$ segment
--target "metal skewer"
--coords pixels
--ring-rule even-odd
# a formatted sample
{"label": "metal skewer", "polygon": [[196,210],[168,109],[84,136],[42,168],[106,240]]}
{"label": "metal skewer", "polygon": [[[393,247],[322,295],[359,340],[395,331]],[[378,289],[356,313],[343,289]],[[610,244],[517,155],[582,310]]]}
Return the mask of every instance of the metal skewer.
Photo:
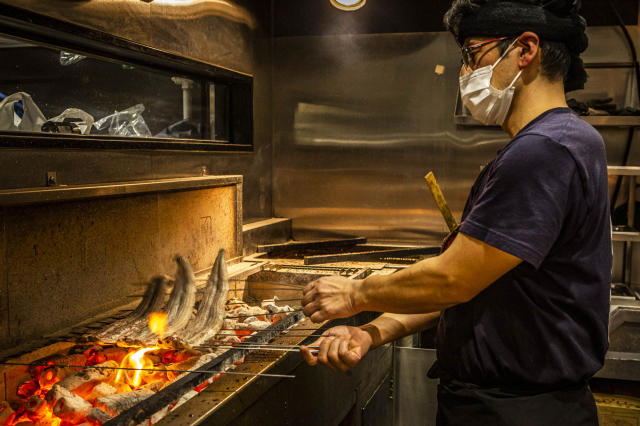
{"label": "metal skewer", "polygon": [[[326,337],[328,336],[317,334],[297,334],[281,333],[281,334],[273,338],[288,337]],[[219,333],[214,336],[219,337],[228,337],[232,335],[228,334],[225,334]],[[242,331],[244,330],[240,330],[238,331]]]}
{"label": "metal skewer", "polygon": [[311,348],[314,350],[319,348],[319,346],[309,345],[264,344],[252,343],[214,343],[210,344],[205,344],[196,346],[196,348],[242,349],[245,350],[271,350],[275,351],[277,350],[291,352],[298,351],[301,346],[305,346]]}
{"label": "metal skewer", "polygon": [[[278,299],[274,301],[274,303],[285,302],[291,302],[300,301],[303,299],[299,298],[295,298],[297,299]],[[227,303],[226,306],[241,305],[243,304],[250,305],[252,304],[243,301],[239,302],[235,302]],[[263,301],[266,300],[272,300],[270,299],[263,299]]]}
{"label": "metal skewer", "polygon": [[[288,287],[270,287],[266,288],[269,290],[280,291],[302,291],[304,287],[298,286],[292,286]],[[241,288],[237,289],[229,289],[229,291],[246,291],[249,289],[244,288]]]}
{"label": "metal skewer", "polygon": [[[285,329],[279,331],[282,333],[289,331],[293,331],[291,332],[298,331],[318,331],[319,328],[289,328]],[[222,328],[219,330],[232,331],[245,331],[243,330],[237,330],[234,328]]]}
{"label": "metal skewer", "polygon": [[[217,347],[221,346],[244,347],[261,347],[286,348],[297,348],[302,345],[275,344],[271,344],[267,343],[266,344],[252,343],[241,343],[243,342],[235,344],[231,343],[216,343],[200,345],[198,346],[201,347],[215,346]],[[319,346],[303,345],[311,348],[319,348]]]}
{"label": "metal skewer", "polygon": [[27,366],[57,367],[62,368],[80,368],[84,369],[89,368],[119,370],[142,371],[165,372],[190,373],[221,374],[258,376],[263,377],[288,378],[294,378],[296,377],[293,375],[259,373],[254,373],[230,371],[198,370],[167,369],[151,368],[114,367],[78,365],[52,364],[32,363],[0,362],[0,365]]}
{"label": "metal skewer", "polygon": [[249,314],[234,316],[225,316],[225,319],[232,318],[247,318],[253,316],[277,315],[280,314],[288,314],[298,312],[303,312],[303,309],[299,309],[295,310],[291,310],[291,311],[277,313],[273,314],[269,313],[261,314]]}
{"label": "metal skewer", "polygon": [[[262,347],[256,346],[258,347],[240,347],[230,346],[226,347],[220,346],[214,346],[219,349],[234,350],[240,350],[261,351],[265,351],[288,352],[300,352],[300,347],[294,348],[276,348]],[[196,348],[211,348],[211,346],[205,346],[196,346]],[[316,353],[319,351],[316,349],[311,349],[311,353]]]}
{"label": "metal skewer", "polygon": [[235,280],[230,278],[229,282],[245,282],[251,285],[274,285],[287,286],[304,288],[308,283],[295,283],[284,281],[250,281],[239,279]]}

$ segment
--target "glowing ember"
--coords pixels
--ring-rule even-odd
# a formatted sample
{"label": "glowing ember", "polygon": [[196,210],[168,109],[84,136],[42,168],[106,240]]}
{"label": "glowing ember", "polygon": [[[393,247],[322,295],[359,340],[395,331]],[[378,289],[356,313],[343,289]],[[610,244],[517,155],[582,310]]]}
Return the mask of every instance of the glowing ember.
{"label": "glowing ember", "polygon": [[[110,416],[118,415],[117,403],[110,407],[108,400],[115,395],[141,389],[156,393],[181,374],[183,370],[190,370],[201,354],[182,343],[178,335],[167,339],[167,313],[157,312],[148,316],[148,329],[160,339],[158,346],[133,348],[129,342],[110,344],[101,342],[78,347],[68,353],[56,354],[55,358],[31,366],[25,376],[14,389],[17,399],[11,403],[0,400],[0,426],[22,426],[35,425],[72,426],[77,425],[98,426]],[[286,313],[268,313],[265,308],[251,307],[233,298],[234,302],[224,308],[231,314],[230,325],[220,335],[222,339],[214,339],[219,343],[226,342],[224,348],[242,341],[255,331],[236,318],[245,318],[248,313],[256,316],[252,319],[268,323],[276,322],[284,317]],[[222,375],[218,374],[193,388],[197,392],[202,391]],[[237,366],[244,362],[244,358],[233,363]],[[239,302],[244,312],[237,312]],[[93,407],[90,413],[86,413],[87,407]],[[96,367],[83,369],[79,366]],[[130,396],[123,395],[123,400]]]}
{"label": "glowing ember", "polygon": [[163,338],[166,332],[167,320],[167,314],[163,312],[154,312],[149,315],[148,325],[151,332],[157,335],[161,338]]}
{"label": "glowing ember", "polygon": [[141,375],[143,371],[140,369],[152,369],[154,366],[153,362],[144,356],[149,351],[157,350],[159,347],[150,347],[146,348],[143,348],[135,352],[127,354],[120,365],[121,368],[134,368],[137,370],[119,370],[116,377],[116,383],[121,383],[128,384],[133,390],[141,385]]}

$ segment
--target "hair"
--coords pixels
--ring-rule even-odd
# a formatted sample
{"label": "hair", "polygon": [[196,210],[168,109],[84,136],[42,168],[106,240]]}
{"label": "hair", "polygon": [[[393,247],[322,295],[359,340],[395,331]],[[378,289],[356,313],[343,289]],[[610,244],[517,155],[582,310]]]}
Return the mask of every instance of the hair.
{"label": "hair", "polygon": [[[561,79],[566,82],[572,60],[570,52],[565,43],[540,39],[541,61],[541,67],[542,75],[549,80],[553,81]],[[475,9],[488,2],[488,0],[454,0],[450,8],[444,16],[443,22],[447,29],[459,40],[459,26],[465,16],[474,13]],[[513,42],[513,38],[511,38],[500,42],[499,46],[501,54],[505,52],[509,45]],[[533,4],[545,3],[544,0],[519,0],[520,3]],[[503,34],[495,34],[496,38]],[[554,3],[547,1],[546,3]]]}
{"label": "hair", "polygon": [[[571,58],[568,47],[563,43],[555,41],[540,40],[541,60],[541,72],[544,77],[551,81],[561,80],[565,81],[569,73],[571,62]],[[501,54],[504,53],[514,39],[508,39],[500,42],[499,48]]]}

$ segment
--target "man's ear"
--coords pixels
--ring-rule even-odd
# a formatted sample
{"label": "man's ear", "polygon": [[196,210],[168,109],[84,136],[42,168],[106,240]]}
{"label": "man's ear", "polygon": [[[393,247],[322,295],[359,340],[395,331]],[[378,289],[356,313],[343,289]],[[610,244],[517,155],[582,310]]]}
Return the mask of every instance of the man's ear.
{"label": "man's ear", "polygon": [[526,68],[535,58],[539,54],[540,48],[540,40],[537,34],[530,32],[524,32],[518,39],[518,43],[517,45],[521,47],[519,58],[519,65],[521,69]]}

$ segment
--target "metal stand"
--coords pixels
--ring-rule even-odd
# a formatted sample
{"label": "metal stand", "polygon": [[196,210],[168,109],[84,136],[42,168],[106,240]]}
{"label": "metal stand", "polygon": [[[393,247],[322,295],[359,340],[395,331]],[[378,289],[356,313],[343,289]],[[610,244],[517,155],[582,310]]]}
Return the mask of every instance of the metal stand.
{"label": "metal stand", "polygon": [[634,221],[635,215],[635,192],[637,188],[637,178],[640,174],[640,167],[630,166],[611,166],[607,168],[610,175],[624,176],[628,178],[629,187],[628,191],[627,224],[628,230],[612,232],[612,241],[622,241],[624,245],[623,249],[622,282],[631,294],[640,300],[640,295],[637,290],[633,288],[632,278],[633,266],[633,242],[640,242],[640,233],[636,230]]}

